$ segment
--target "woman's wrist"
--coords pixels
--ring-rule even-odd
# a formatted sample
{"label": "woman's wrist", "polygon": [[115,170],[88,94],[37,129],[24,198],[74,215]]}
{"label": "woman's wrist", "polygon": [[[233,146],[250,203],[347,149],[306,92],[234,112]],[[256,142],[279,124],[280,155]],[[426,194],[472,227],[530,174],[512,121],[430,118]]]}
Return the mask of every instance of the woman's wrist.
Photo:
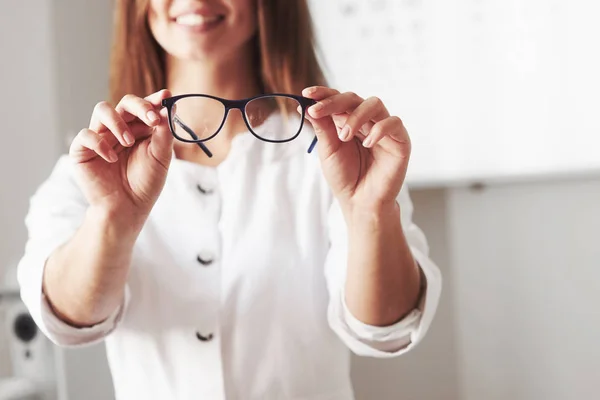
{"label": "woman's wrist", "polygon": [[400,221],[400,207],[396,200],[392,202],[375,202],[363,204],[364,203],[355,203],[341,206],[344,217],[348,226],[350,227],[355,226],[376,228],[382,224],[386,224],[393,221],[394,222]]}
{"label": "woman's wrist", "polygon": [[102,232],[103,238],[119,247],[119,244],[129,247],[132,247],[143,227],[148,216],[147,213],[97,206],[90,206],[87,211],[86,219]]}
{"label": "woman's wrist", "polygon": [[128,273],[134,246],[144,221],[140,216],[136,219],[98,206],[90,206],[87,210],[83,224],[71,240],[53,252],[47,261],[44,271],[43,288],[49,306],[56,315],[65,322],[76,327],[91,326],[107,318],[121,302],[122,294]]}

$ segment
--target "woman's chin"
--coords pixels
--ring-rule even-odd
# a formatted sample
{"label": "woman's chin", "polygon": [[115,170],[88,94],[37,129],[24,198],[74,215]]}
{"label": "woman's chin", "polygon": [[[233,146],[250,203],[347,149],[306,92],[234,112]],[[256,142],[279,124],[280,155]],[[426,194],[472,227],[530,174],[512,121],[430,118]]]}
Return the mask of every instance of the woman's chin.
{"label": "woman's chin", "polygon": [[210,60],[214,62],[220,58],[220,55],[218,49],[211,45],[206,45],[200,46],[196,43],[184,49],[178,51],[170,52],[171,57],[175,58],[180,61],[189,62],[202,62]]}

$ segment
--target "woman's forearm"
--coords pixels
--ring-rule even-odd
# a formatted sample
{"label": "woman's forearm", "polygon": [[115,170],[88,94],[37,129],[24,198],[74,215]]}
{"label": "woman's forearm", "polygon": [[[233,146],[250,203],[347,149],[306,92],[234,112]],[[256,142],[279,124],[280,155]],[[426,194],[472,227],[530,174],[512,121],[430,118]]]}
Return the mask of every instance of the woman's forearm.
{"label": "woman's forearm", "polygon": [[75,326],[90,326],[103,321],[115,311],[122,301],[134,244],[143,223],[139,217],[136,221],[101,210],[89,208],[82,225],[72,239],[52,253],[46,263],[43,281],[43,289],[49,303],[55,313],[66,322]]}
{"label": "woman's forearm", "polygon": [[345,298],[349,311],[359,320],[366,324],[377,326],[386,326],[397,322],[416,306],[420,289],[420,275],[403,232],[400,220],[400,208],[395,202],[392,206],[374,210],[357,209],[345,214],[349,237],[348,271],[345,288]]}

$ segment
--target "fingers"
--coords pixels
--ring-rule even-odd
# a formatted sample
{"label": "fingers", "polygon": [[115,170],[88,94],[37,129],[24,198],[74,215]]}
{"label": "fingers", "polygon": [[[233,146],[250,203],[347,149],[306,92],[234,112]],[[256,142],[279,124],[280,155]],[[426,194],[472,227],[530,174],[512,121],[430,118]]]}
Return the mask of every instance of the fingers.
{"label": "fingers", "polygon": [[326,98],[322,99],[315,104],[308,108],[309,115],[314,118],[321,118],[335,114],[350,113],[357,107],[362,104],[364,100],[356,94],[351,92],[344,93],[338,93]]}
{"label": "fingers", "polygon": [[363,142],[363,147],[371,148],[383,140],[390,141],[397,145],[393,146],[385,146],[389,151],[398,153],[397,155],[401,157],[409,157],[411,150],[411,142],[407,131],[399,117],[394,116],[383,119],[375,124],[368,135]]}
{"label": "fingers", "polygon": [[[336,114],[332,115],[332,117],[338,132],[341,132],[344,127],[349,116],[349,115],[345,113],[343,114]],[[372,121],[368,121],[368,122],[362,125],[362,126],[354,135],[362,141],[368,134],[372,128],[374,124]]]}
{"label": "fingers", "polygon": [[[114,136],[106,133],[102,134],[96,132],[90,129],[82,129],[76,136],[71,145],[69,152],[72,159],[78,163],[84,163],[98,156],[110,163],[115,163],[118,159],[117,151],[113,147],[116,141],[111,142]],[[151,155],[167,169],[173,153],[172,152],[173,138],[166,124],[162,124],[154,129],[150,145]],[[140,129],[144,127],[145,135],[148,136],[148,128],[141,123],[133,124],[131,131],[140,136],[143,134]],[[160,114],[166,121],[166,110],[161,110]]]}
{"label": "fingers", "polygon": [[[340,140],[345,141],[351,140],[356,133],[362,128],[370,123],[377,123],[389,117],[389,113],[382,101],[376,97],[370,97],[357,106],[350,114],[344,126],[340,132]],[[367,137],[363,142],[364,147],[371,147],[375,142],[371,138],[372,129],[366,129],[362,131]]]}
{"label": "fingers", "polygon": [[144,99],[149,102],[156,108],[161,107],[162,105],[162,100],[166,99],[167,98],[172,97],[172,95],[170,91],[166,89],[163,89],[150,95],[146,97]]}
{"label": "fingers", "polygon": [[115,151],[105,137],[89,129],[82,129],[72,142],[69,153],[72,158],[79,163],[85,162],[97,156],[99,156],[109,163],[113,163],[117,161],[118,157]]}
{"label": "fingers", "polygon": [[115,108],[106,102],[100,102],[95,107],[90,122],[89,128],[81,130],[71,144],[69,153],[76,162],[85,162],[98,156],[110,163],[115,163],[118,159],[117,151],[114,146],[119,144],[125,147],[131,147],[137,138],[153,135],[151,142],[151,153],[156,159],[167,167],[172,155],[173,139],[166,122],[161,124],[161,121],[167,121],[167,112],[162,107],[162,99],[172,96],[168,90],[162,90],[148,96],[144,99],[133,95],[126,95]]}
{"label": "fingers", "polygon": [[155,105],[150,101],[130,94],[124,96],[120,102],[116,105],[116,111],[121,115],[126,122],[130,122],[137,118],[145,123],[147,126],[152,127],[160,123],[160,117],[155,109]]}
{"label": "fingers", "polygon": [[134,138],[129,129],[127,124],[119,113],[106,102],[104,101],[97,104],[94,109],[91,119],[89,129],[98,133],[105,131],[110,131],[122,146],[129,146],[133,144]]}
{"label": "fingers", "polygon": [[348,115],[347,120],[343,126],[339,128],[339,138],[343,141],[350,141],[359,132],[368,135],[372,125],[390,116],[389,113],[382,101],[376,97],[372,97],[365,100],[356,94],[351,92],[341,93],[333,89],[322,87],[312,87],[304,90],[302,94],[319,102],[308,108],[308,115],[314,119],[323,118],[329,116],[333,116],[336,123],[340,120],[336,117],[344,114]]}
{"label": "fingers", "polygon": [[162,100],[171,96],[171,92],[167,90],[161,90],[150,95],[143,99],[133,95],[126,95],[117,106],[116,109],[124,116],[125,120],[129,120],[136,137],[148,136],[150,132],[147,127],[152,128],[152,137],[149,150],[151,155],[162,165],[167,169],[172,158],[173,142],[173,137],[166,122],[167,120],[167,109],[162,107]]}
{"label": "fingers", "polygon": [[[391,116],[381,99],[373,97],[364,100],[359,96],[351,92],[342,93],[330,88],[319,86],[307,88],[302,92],[303,96],[316,100],[318,103],[308,108],[307,117],[311,122],[319,139],[331,140],[332,132],[337,130],[340,141],[349,142],[355,137],[364,138],[362,142],[364,147],[371,148],[381,142],[387,144],[393,144],[394,152],[403,153],[407,150],[410,154],[410,140],[407,132],[400,118]],[[326,145],[332,151],[337,147],[333,141]]]}
{"label": "fingers", "polygon": [[306,116],[313,128],[318,140],[319,156],[325,159],[337,151],[342,143],[337,137],[337,129],[332,118],[330,117],[316,119],[307,114]]}
{"label": "fingers", "polygon": [[302,92],[302,96],[313,99],[318,101],[323,99],[340,93],[340,92],[334,89],[322,86],[315,86],[306,88]]}
{"label": "fingers", "polygon": [[326,87],[318,86],[305,89],[301,94],[318,102],[316,104],[308,108],[306,116],[312,124],[319,142],[319,154],[325,157],[327,157],[338,149],[341,143],[337,137],[338,130],[336,123],[339,119],[340,115],[347,115],[347,112],[353,110],[364,101],[356,94],[350,92],[341,94],[336,90]]}
{"label": "fingers", "polygon": [[[140,132],[148,134],[147,127],[154,127],[160,124],[161,120],[160,108],[162,100],[172,94],[167,90],[162,90],[148,96],[144,99],[134,95],[126,95],[115,108],[111,107],[107,102],[100,102],[95,107],[90,122],[89,129],[101,134],[107,131],[111,133],[122,146],[128,147],[133,145]],[[139,129],[137,121],[141,122],[145,125],[146,129]]]}

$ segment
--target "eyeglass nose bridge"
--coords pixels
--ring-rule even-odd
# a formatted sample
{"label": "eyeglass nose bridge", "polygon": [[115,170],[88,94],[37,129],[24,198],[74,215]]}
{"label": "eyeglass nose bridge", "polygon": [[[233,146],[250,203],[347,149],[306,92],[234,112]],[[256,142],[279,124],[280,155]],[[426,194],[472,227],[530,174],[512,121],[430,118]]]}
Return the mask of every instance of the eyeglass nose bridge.
{"label": "eyeglass nose bridge", "polygon": [[245,108],[248,101],[246,100],[222,100],[224,107],[224,117],[221,126],[219,127],[219,131],[222,129],[226,122],[228,117],[231,110],[239,110],[242,117],[247,124],[245,112]]}
{"label": "eyeglass nose bridge", "polygon": [[227,113],[231,109],[236,109],[240,110],[240,112],[244,113],[245,106],[253,99],[232,100],[221,99],[221,101],[224,105]]}
{"label": "eyeglass nose bridge", "polygon": [[233,100],[220,99],[225,108],[224,115],[222,123],[217,132],[211,138],[217,135],[226,123],[229,116],[230,110],[239,110],[242,118],[246,126],[253,135],[256,136],[250,122],[247,117],[245,107],[253,99]]}

